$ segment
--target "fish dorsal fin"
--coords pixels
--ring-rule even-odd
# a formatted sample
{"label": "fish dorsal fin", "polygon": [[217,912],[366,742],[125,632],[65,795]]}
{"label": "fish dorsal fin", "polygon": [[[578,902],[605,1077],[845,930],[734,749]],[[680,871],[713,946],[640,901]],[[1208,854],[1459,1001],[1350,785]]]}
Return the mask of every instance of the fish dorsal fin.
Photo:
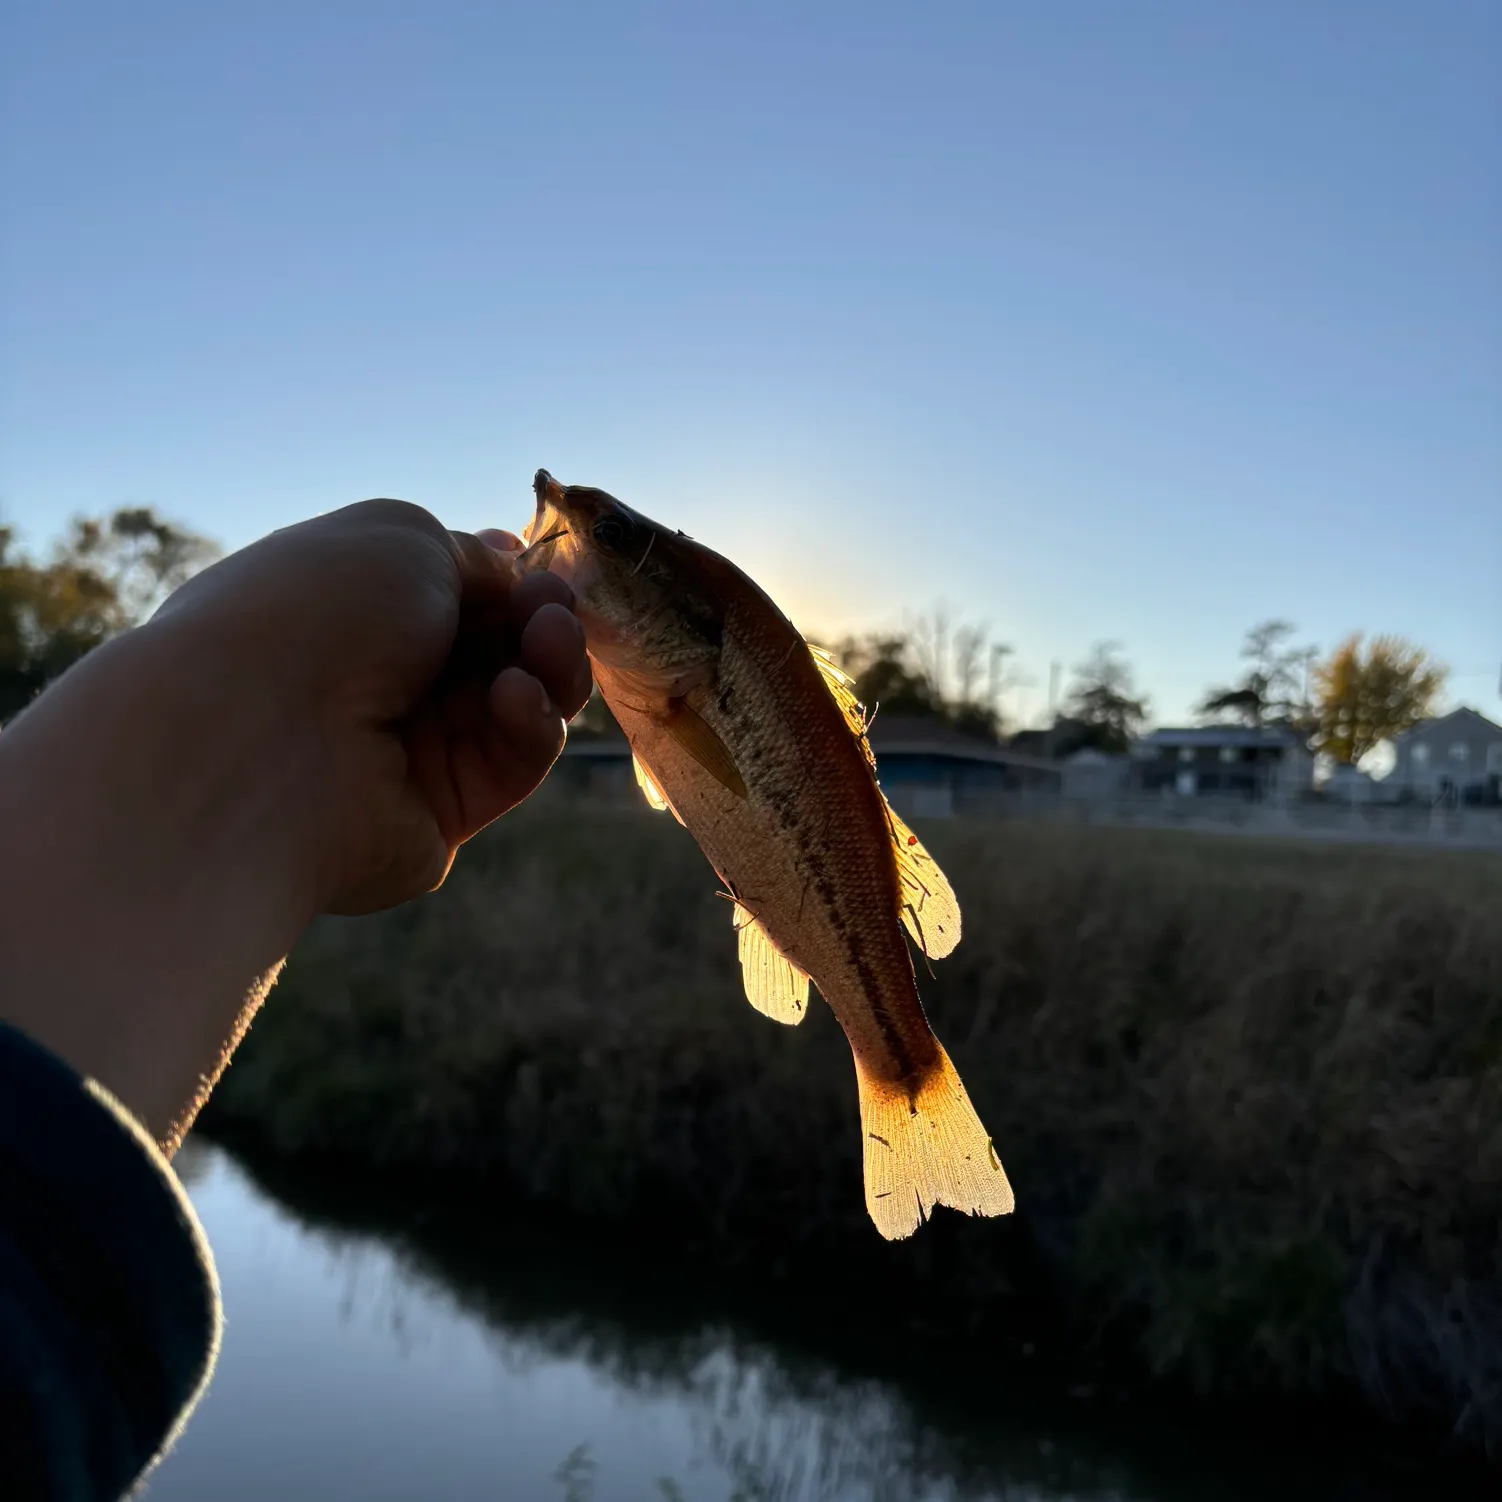
{"label": "fish dorsal fin", "polygon": [[928,958],[941,958],[951,953],[961,939],[961,917],[958,901],[947,879],[937,863],[887,802],[886,809],[897,859],[903,904],[900,917],[914,940]]}
{"label": "fish dorsal fin", "polygon": [[867,728],[867,719],[864,709],[854,691],[854,680],[840,668],[829,651],[809,643],[809,650],[829,692],[840,708],[851,731],[864,738]]}
{"label": "fish dorsal fin", "polygon": [[[899,870],[903,899],[902,922],[928,958],[946,957],[958,945],[961,934],[960,909],[953,890],[936,862],[887,802],[886,808]],[[825,684],[852,732],[860,739],[867,758],[874,770],[876,763],[866,735],[868,719],[854,692],[854,680],[837,665],[830,651],[810,644],[808,648]]]}
{"label": "fish dorsal fin", "polygon": [[734,920],[738,936],[738,949],[747,999],[756,1009],[777,1022],[793,1026],[802,1021],[807,1011],[810,979],[779,952],[756,919],[741,904],[735,903]]}
{"label": "fish dorsal fin", "polygon": [[731,792],[743,800],[747,797],[746,784],[730,753],[715,732],[683,698],[672,700],[668,713],[660,721],[664,728],[706,771]]}
{"label": "fish dorsal fin", "polygon": [[632,761],[635,778],[647,802],[652,809],[660,811],[668,810],[682,823],[677,813],[671,806],[655,780],[637,757],[633,754]]}

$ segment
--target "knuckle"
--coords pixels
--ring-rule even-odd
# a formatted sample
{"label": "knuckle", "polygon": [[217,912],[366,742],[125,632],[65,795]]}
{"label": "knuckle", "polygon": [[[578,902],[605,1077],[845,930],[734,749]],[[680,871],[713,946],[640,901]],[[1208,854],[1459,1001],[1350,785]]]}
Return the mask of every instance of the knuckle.
{"label": "knuckle", "polygon": [[426,534],[446,541],[450,535],[439,520],[425,508],[413,502],[390,498],[374,498],[359,502],[345,508],[342,514],[353,522],[366,525],[394,526]]}

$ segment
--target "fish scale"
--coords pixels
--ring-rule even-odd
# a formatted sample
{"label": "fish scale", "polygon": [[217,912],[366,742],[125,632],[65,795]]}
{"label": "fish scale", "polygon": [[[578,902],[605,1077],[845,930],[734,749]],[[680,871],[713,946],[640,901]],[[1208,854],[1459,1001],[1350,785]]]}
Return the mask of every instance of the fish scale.
{"label": "fish scale", "polygon": [[933,1037],[916,990],[911,959],[898,922],[900,898],[886,825],[868,768],[806,652],[790,653],[785,634],[768,632],[731,607],[717,680],[732,691],[728,711],[716,700],[700,713],[727,745],[745,746],[748,799],[739,799],[703,774],[697,763],[663,765],[649,722],[625,727],[634,747],[643,742],[649,768],[729,889],[759,921],[777,948],[812,977],[863,1061],[882,1078],[898,1084],[918,1079],[934,1063]]}
{"label": "fish scale", "polygon": [[904,926],[934,955],[947,954],[959,940],[959,906],[936,864],[885,801],[848,680],[808,645],[763,590],[726,558],[590,487],[562,487],[543,471],[536,477],[537,509],[518,568],[546,567],[571,583],[598,689],[628,738],[646,794],[688,828],[734,899],[747,997],[780,1022],[801,1021],[810,978],[841,1024],[852,1047],[859,1087],[867,1209],[878,1229],[889,1239],[909,1235],[939,1203],[982,1216],[1009,1213],[1014,1200],[999,1158],[922,1008]]}

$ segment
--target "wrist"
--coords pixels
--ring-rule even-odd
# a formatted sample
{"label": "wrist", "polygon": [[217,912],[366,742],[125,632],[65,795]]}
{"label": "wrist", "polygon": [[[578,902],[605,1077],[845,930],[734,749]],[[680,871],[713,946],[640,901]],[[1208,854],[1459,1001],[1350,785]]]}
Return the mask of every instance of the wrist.
{"label": "wrist", "polygon": [[213,1072],[240,1014],[319,906],[314,752],[284,729],[264,697],[241,691],[232,664],[216,660],[209,644],[169,619],[130,632],[85,659],[0,736],[0,1010],[84,1073],[100,1079],[161,1138]]}

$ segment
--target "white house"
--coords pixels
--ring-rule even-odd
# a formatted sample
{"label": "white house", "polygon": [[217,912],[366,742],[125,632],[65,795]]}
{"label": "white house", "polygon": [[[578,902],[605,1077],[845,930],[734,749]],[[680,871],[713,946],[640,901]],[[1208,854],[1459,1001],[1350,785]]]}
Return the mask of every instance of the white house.
{"label": "white house", "polygon": [[1383,785],[1395,793],[1432,801],[1446,796],[1461,802],[1497,802],[1502,781],[1502,727],[1467,706],[1424,722],[1393,740],[1394,764]]}
{"label": "white house", "polygon": [[1391,790],[1364,771],[1348,764],[1338,763],[1330,770],[1320,789],[1327,798],[1350,804],[1366,804],[1379,801],[1390,794]]}

